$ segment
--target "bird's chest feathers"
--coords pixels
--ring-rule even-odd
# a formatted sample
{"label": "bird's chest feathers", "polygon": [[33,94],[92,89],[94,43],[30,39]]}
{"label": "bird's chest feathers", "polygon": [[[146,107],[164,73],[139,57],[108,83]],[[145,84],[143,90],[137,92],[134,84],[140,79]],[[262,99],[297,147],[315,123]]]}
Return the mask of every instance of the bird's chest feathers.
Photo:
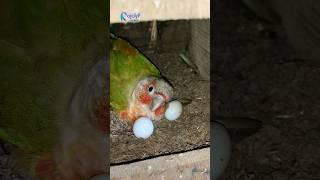
{"label": "bird's chest feathers", "polygon": [[135,120],[140,117],[152,117],[152,113],[150,111],[150,105],[152,100],[150,97],[150,103],[148,104],[142,103],[139,101],[133,101],[129,102],[128,114],[128,118],[132,120]]}

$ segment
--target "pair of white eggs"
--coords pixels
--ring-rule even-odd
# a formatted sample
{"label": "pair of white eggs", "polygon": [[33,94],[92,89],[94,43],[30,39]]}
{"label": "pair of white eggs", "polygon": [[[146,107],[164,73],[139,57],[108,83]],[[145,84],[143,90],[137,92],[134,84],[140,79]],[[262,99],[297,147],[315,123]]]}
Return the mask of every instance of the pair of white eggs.
{"label": "pair of white eggs", "polygon": [[[144,117],[140,117],[142,118],[137,119],[134,124],[133,127],[133,132],[136,137],[146,139],[151,136],[154,130],[154,126],[152,122],[149,118]],[[165,118],[170,121],[176,120],[181,114],[182,112],[182,105],[180,101],[175,100],[170,102],[169,102],[168,106],[165,112]]]}

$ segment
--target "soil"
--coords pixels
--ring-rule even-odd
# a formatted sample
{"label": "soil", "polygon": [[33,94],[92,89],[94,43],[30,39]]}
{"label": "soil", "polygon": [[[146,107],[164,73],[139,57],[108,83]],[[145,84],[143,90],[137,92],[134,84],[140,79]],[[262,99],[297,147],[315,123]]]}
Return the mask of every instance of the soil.
{"label": "soil", "polygon": [[[124,35],[133,45],[137,45],[138,49],[150,59],[160,70],[162,74],[174,87],[174,98],[189,102],[183,108],[183,114],[175,121],[162,120],[155,123],[155,129],[153,135],[149,138],[145,140],[136,138],[132,132],[132,125],[118,120],[114,115],[111,121],[111,162],[112,164],[138,160],[166,154],[185,151],[197,148],[205,147],[209,146],[209,130],[210,94],[210,82],[205,80],[191,68],[186,65],[179,55],[187,45],[187,41],[183,41],[182,36],[176,38],[170,33],[163,33],[156,46],[149,49],[147,45],[149,41],[148,35],[144,35],[145,43],[139,44],[140,40],[137,36],[135,31],[144,31],[148,32],[147,28],[140,29],[147,25],[133,25],[134,27],[124,30],[122,26],[117,32],[119,36]],[[184,29],[188,25],[181,23],[175,31],[176,33]],[[172,49],[168,48],[164,50],[160,47],[165,47],[166,43],[170,46],[179,46]],[[171,38],[171,43],[163,40]],[[130,31],[133,34],[130,41]]]}
{"label": "soil", "polygon": [[0,142],[1,147],[0,148],[0,179],[3,180],[16,180],[29,179],[31,180],[31,177],[29,176],[20,169],[18,169],[16,163],[16,159],[11,153],[13,147],[10,145],[4,142]]}
{"label": "soil", "polygon": [[263,20],[258,17],[243,4],[238,1],[227,0],[215,2],[214,30],[213,65],[211,71],[213,75],[214,96],[213,105],[215,114],[228,117],[249,117],[261,120],[263,124],[262,128],[256,133],[233,145],[231,161],[221,180],[278,179],[276,180],[320,179],[320,116],[319,112],[320,88],[320,63],[299,59],[289,44],[281,26],[269,25]]}

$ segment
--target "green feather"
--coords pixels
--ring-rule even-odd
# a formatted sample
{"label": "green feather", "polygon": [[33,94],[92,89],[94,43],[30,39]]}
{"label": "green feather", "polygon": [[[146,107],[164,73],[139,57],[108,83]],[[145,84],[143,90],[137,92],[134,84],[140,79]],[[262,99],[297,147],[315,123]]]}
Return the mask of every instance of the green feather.
{"label": "green feather", "polygon": [[117,111],[126,110],[128,105],[128,101],[131,96],[132,92],[134,88],[140,80],[148,76],[160,77],[160,72],[155,65],[150,62],[146,57],[135,48],[126,41],[121,39],[117,38],[110,37],[111,41],[110,52],[110,104],[113,109]]}
{"label": "green feather", "polygon": [[30,150],[32,149],[32,147],[30,143],[27,138],[19,133],[12,129],[1,129],[0,127],[0,139],[6,139],[6,141],[18,147],[23,149]]}
{"label": "green feather", "polygon": [[96,0],[92,1],[78,1],[74,0],[50,2],[38,0],[4,1],[5,8],[0,12],[0,21],[2,25],[0,29],[0,138],[24,150],[24,157],[28,154],[36,155],[45,152],[51,152],[55,142],[59,140],[59,125],[64,122],[68,104],[74,89],[90,67],[98,60],[100,55],[105,52],[106,31],[104,13],[104,2]]}

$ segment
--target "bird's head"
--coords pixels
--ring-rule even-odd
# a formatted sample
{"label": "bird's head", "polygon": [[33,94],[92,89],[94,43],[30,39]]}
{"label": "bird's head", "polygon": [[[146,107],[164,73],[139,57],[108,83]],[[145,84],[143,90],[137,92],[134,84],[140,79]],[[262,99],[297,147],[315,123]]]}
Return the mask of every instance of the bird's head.
{"label": "bird's head", "polygon": [[158,120],[162,119],[166,108],[166,103],[170,101],[173,95],[173,90],[169,83],[163,79],[151,76],[149,76],[139,81],[132,94],[132,98],[129,102],[129,113],[131,113],[131,117],[136,119],[143,116],[151,119],[152,120]]}

